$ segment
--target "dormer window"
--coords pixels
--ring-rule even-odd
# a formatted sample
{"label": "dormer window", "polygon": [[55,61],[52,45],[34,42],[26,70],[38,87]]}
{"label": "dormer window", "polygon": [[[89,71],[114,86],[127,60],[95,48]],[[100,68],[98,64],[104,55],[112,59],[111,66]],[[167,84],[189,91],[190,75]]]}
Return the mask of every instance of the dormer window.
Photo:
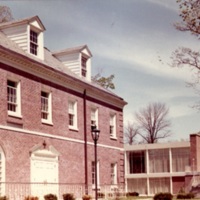
{"label": "dormer window", "polygon": [[14,20],[8,23],[2,23],[0,26],[0,31],[4,33],[8,38],[14,42],[22,49],[26,52],[42,60],[44,60],[44,34],[45,28],[38,16],[33,17],[20,20]]}
{"label": "dormer window", "polygon": [[79,77],[83,78],[88,81],[91,81],[91,59],[92,55],[90,51],[86,45],[82,46],[76,47],[75,48],[65,49],[65,50],[53,53],[53,57],[54,55],[58,60],[64,64],[66,68],[70,69],[73,73],[77,74]]}
{"label": "dormer window", "polygon": [[30,30],[30,53],[36,55],[38,54],[38,49],[37,51],[38,45],[38,33],[34,32],[36,31]]}
{"label": "dormer window", "polygon": [[87,75],[87,63],[86,65],[87,61],[87,58],[83,56],[82,55],[81,63],[82,77],[86,77]]}

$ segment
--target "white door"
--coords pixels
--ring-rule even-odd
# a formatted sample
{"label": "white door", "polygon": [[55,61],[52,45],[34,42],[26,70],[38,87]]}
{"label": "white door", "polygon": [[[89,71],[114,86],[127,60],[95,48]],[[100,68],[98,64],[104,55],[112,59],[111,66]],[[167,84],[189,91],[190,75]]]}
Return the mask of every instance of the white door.
{"label": "white door", "polygon": [[52,155],[50,157],[50,155],[49,151],[47,155],[46,156],[44,152],[48,150],[38,150],[41,152],[36,152],[38,153],[32,155],[31,162],[31,195],[36,196],[37,196],[41,199],[43,199],[43,196],[50,193],[58,195],[58,156]]}
{"label": "white door", "polygon": [[33,166],[32,173],[33,171],[32,178],[32,182],[43,183],[58,183],[58,163],[54,161],[48,161],[37,160],[33,161]]}

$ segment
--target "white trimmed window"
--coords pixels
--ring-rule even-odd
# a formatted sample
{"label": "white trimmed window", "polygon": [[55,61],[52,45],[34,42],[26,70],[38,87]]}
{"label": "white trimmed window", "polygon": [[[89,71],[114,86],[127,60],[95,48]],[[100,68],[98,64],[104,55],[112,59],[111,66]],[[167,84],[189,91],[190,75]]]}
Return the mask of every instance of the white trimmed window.
{"label": "white trimmed window", "polygon": [[111,163],[110,167],[111,165],[111,185],[116,185],[117,183],[117,164],[115,163]]}
{"label": "white trimmed window", "polygon": [[51,93],[45,92],[46,91],[41,91],[41,116],[42,122],[47,123],[52,123],[52,111],[51,102],[52,96],[51,98]]}
{"label": "white trimmed window", "polygon": [[82,54],[81,61],[81,71],[82,77],[86,77],[87,75],[87,61],[88,59],[84,56]]}
{"label": "white trimmed window", "polygon": [[30,53],[34,55],[38,55],[38,33],[32,30],[30,30]]}
{"label": "white trimmed window", "polygon": [[96,108],[92,108],[91,111],[91,125],[96,125],[98,129],[98,109]]}
{"label": "white trimmed window", "polygon": [[110,114],[110,123],[109,127],[110,135],[111,138],[116,138],[116,114]]}
{"label": "white trimmed window", "polygon": [[[93,160],[91,164],[92,165],[91,168],[92,166],[91,170],[92,168],[91,174],[92,172],[92,184],[94,187],[95,183],[95,163]],[[99,161],[97,161],[97,185],[100,185],[100,179],[99,176],[100,178],[99,173]]]}
{"label": "white trimmed window", "polygon": [[17,116],[21,117],[21,99],[20,84],[19,80],[17,83],[17,81],[7,80],[7,104],[8,114],[11,115]]}
{"label": "white trimmed window", "polygon": [[71,99],[68,103],[68,113],[69,123],[68,121],[69,125],[69,128],[76,129],[77,129],[77,102],[75,101],[71,101]]}

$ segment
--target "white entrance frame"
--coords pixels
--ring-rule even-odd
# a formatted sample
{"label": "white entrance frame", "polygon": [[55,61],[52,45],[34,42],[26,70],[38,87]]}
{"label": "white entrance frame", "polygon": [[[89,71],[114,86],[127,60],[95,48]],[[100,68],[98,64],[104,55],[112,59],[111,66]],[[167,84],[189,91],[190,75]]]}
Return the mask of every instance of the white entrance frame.
{"label": "white entrance frame", "polygon": [[[53,146],[49,146],[47,149],[45,145],[36,145],[31,149],[30,154],[30,167],[31,167],[30,171],[31,189],[31,193],[33,196],[37,196],[41,199],[43,199],[43,196],[47,194],[52,193],[56,194],[58,196],[59,187],[58,189],[59,178],[59,172],[58,168],[59,162],[58,164],[59,153]],[[46,166],[48,169],[44,170]],[[48,167],[53,167],[53,169]]]}

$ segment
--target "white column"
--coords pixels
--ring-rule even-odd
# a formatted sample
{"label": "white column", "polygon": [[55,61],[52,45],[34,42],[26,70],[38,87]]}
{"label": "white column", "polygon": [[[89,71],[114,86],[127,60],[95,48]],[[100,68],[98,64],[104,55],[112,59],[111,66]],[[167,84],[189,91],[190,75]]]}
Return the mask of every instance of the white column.
{"label": "white column", "polygon": [[[145,154],[146,152],[146,173],[149,174],[149,152],[147,148]],[[149,179],[148,176],[146,180],[147,182],[147,195],[151,194],[150,193]]]}
{"label": "white column", "polygon": [[[173,172],[172,167],[172,152],[170,147],[169,149],[169,173],[172,174],[172,170]],[[171,175],[170,177],[170,193],[173,194],[173,183]]]}

